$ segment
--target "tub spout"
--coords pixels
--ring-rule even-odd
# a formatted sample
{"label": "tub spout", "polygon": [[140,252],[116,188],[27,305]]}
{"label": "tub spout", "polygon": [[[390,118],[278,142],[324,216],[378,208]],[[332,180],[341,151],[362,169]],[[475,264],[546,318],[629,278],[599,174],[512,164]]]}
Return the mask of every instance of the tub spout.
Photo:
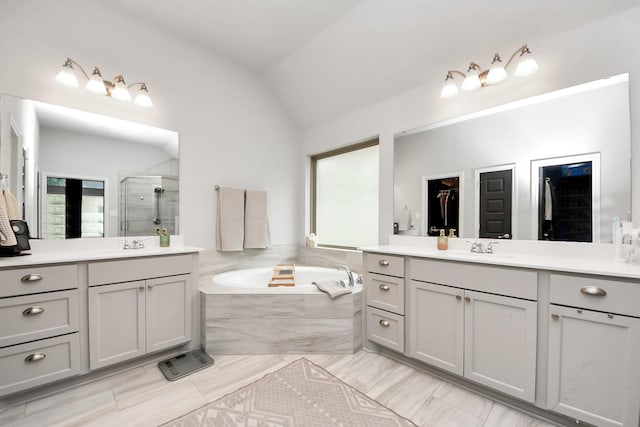
{"label": "tub spout", "polygon": [[349,267],[345,265],[343,265],[338,267],[339,270],[345,270],[347,274],[349,282],[348,283],[350,287],[353,287],[354,285],[354,279],[353,274]]}

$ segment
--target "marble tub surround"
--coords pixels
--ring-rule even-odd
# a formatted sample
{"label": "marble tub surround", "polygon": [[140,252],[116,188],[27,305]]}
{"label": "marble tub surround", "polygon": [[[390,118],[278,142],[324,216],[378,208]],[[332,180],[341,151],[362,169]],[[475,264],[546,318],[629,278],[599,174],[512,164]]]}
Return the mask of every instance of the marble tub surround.
{"label": "marble tub surround", "polygon": [[357,292],[343,295],[334,299],[319,291],[311,293],[297,294],[229,294],[217,293],[209,294],[201,293],[201,342],[204,349],[211,354],[268,354],[279,353],[283,354],[318,353],[352,353],[362,346],[362,292]]}

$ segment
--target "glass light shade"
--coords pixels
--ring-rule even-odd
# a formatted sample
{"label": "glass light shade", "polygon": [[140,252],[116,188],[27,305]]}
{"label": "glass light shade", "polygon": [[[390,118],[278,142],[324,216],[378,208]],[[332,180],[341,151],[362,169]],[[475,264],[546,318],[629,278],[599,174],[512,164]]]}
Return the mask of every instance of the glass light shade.
{"label": "glass light shade", "polygon": [[74,69],[69,66],[62,66],[62,67],[54,79],[65,86],[74,87],[79,87],[78,81],[75,74]]}
{"label": "glass light shade", "polygon": [[140,90],[136,97],[134,102],[138,105],[146,108],[150,108],[154,106],[150,98],[145,91],[141,90]]}
{"label": "glass light shade", "polygon": [[440,96],[443,98],[447,98],[452,97],[458,94],[459,92],[458,88],[454,81],[449,79],[450,80],[446,81],[442,89],[441,94]]}
{"label": "glass light shade", "polygon": [[527,54],[521,57],[516,68],[515,73],[516,76],[525,76],[529,75],[533,73],[539,69],[539,67],[537,63],[531,54]]}
{"label": "glass light shade", "polygon": [[90,77],[85,87],[89,91],[98,95],[106,95],[107,91],[102,78],[98,75],[95,74]]}
{"label": "glass light shade", "polygon": [[131,96],[125,84],[121,82],[117,82],[111,92],[111,96],[116,99],[122,101],[129,101],[131,100]]}
{"label": "glass light shade", "polygon": [[488,84],[497,84],[501,82],[506,79],[507,73],[504,67],[501,62],[496,62],[491,66],[487,75],[486,82]]}
{"label": "glass light shade", "polygon": [[465,91],[471,91],[481,87],[481,84],[478,71],[476,70],[469,70],[467,75],[463,81],[462,86],[461,84],[461,89]]}

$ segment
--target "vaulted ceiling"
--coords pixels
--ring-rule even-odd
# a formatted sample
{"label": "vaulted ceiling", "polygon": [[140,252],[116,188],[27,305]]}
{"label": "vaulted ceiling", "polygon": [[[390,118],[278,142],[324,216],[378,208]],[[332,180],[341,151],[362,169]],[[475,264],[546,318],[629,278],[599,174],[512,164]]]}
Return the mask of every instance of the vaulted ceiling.
{"label": "vaulted ceiling", "polygon": [[447,68],[463,68],[471,60],[489,60],[497,50],[506,56],[529,40],[567,30],[638,5],[638,0],[486,0],[481,2],[465,0],[192,0],[179,2],[167,0],[108,0],[123,10],[255,71],[271,85],[298,126],[305,127],[326,121],[418,86],[435,73],[443,78]]}

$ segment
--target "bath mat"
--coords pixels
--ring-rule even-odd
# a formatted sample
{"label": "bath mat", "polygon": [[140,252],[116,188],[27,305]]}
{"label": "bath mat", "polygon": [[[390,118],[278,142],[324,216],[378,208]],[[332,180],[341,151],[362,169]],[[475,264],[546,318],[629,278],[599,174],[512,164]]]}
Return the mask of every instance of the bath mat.
{"label": "bath mat", "polygon": [[242,426],[299,427],[330,426],[358,427],[417,426],[412,422],[406,419],[338,379],[324,369],[303,358],[297,360],[275,372],[268,374],[261,379],[237,390],[192,412],[163,425],[163,427],[194,426],[222,426],[227,427]]}
{"label": "bath mat", "polygon": [[196,349],[179,355],[163,361],[158,362],[158,367],[168,381],[172,381],[183,377],[207,367],[213,365],[214,361],[207,353],[200,349]]}

